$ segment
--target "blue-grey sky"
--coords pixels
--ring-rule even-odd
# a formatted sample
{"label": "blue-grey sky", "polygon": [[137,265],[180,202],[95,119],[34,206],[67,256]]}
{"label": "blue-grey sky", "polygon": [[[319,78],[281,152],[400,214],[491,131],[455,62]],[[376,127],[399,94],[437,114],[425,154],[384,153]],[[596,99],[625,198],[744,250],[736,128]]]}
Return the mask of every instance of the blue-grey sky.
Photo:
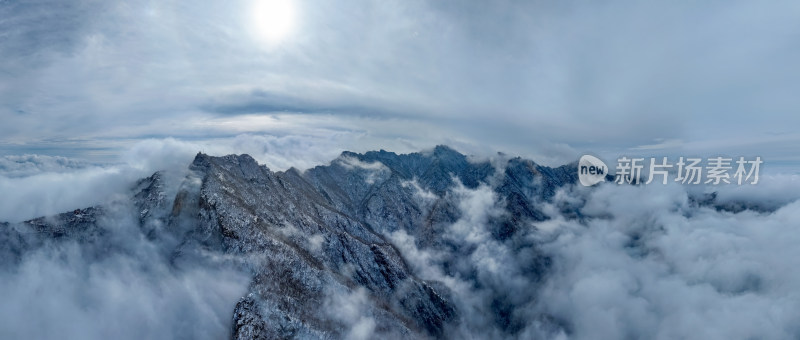
{"label": "blue-grey sky", "polygon": [[3,1],[0,6],[0,155],[32,154],[55,155],[100,162],[114,161],[143,140],[168,140],[188,147],[230,151],[311,152],[323,159],[346,149],[361,151],[381,148],[408,152],[443,143],[471,152],[505,151],[549,163],[565,162],[586,151],[601,154],[641,153],[658,155],[695,154],[760,155],[773,164],[791,167],[799,162],[800,122],[800,3],[793,1],[429,1],[407,0],[356,1],[294,0],[172,1]]}

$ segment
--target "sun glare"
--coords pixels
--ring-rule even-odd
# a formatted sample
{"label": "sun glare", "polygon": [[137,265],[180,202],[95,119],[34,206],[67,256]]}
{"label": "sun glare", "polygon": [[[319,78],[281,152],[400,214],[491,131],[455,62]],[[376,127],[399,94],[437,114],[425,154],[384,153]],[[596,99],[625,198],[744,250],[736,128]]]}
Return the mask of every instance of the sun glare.
{"label": "sun glare", "polygon": [[291,0],[255,0],[251,9],[251,13],[256,37],[266,43],[271,44],[276,44],[284,40],[293,30],[295,23],[295,7]]}

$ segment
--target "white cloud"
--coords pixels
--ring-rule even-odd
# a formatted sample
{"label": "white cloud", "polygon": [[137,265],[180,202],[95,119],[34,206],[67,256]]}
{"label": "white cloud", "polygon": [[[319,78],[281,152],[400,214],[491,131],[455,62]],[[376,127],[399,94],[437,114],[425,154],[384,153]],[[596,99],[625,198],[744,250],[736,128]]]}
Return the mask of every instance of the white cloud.
{"label": "white cloud", "polygon": [[[797,202],[785,206],[773,213],[763,214],[748,211],[736,214],[687,205],[687,193],[679,187],[603,185],[589,195],[584,212],[591,216],[585,223],[562,222],[555,232],[559,235],[542,246],[553,257],[555,267],[540,295],[539,302],[543,310],[567,321],[571,331],[570,338],[581,339],[652,338],[719,339],[742,338],[782,339],[796,337],[800,332],[794,321],[800,314],[795,289],[800,282],[800,277],[792,268],[798,265],[796,245],[800,240],[796,225],[800,218],[800,206]],[[780,190],[771,190],[776,195],[783,195]]]}
{"label": "white cloud", "polygon": [[370,315],[371,305],[366,292],[363,288],[358,288],[348,293],[340,292],[329,292],[324,308],[333,320],[337,320],[350,327],[345,334],[345,339],[361,340],[373,338],[376,325],[374,318]]}
{"label": "white cloud", "polygon": [[82,161],[58,156],[50,156],[30,154],[24,155],[16,155],[0,157],[0,175],[7,177],[24,177],[46,172],[67,172],[87,167],[92,165]]}
{"label": "white cloud", "polygon": [[768,174],[766,175],[761,175],[757,184],[753,185],[748,184],[738,185],[726,185],[715,188],[718,194],[717,199],[723,203],[736,201],[743,202],[747,202],[759,204],[767,208],[776,208],[795,200],[800,199],[800,175],[780,174]]}
{"label": "white cloud", "polygon": [[65,173],[55,173],[51,172],[16,178],[0,177],[0,191],[4,196],[3,203],[0,207],[0,221],[9,221],[16,222],[41,216],[54,214],[104,203],[116,195],[127,194],[129,189],[134,180],[140,178],[137,174],[117,168],[106,168],[92,167]]}
{"label": "white cloud", "polygon": [[[453,334],[483,338],[510,336],[496,322],[498,297],[511,308],[511,315],[525,321],[515,336],[569,339],[608,339],[631,338],[669,339],[794,338],[800,334],[795,321],[800,315],[800,304],[796,292],[800,277],[794,269],[798,264],[800,205],[793,176],[765,176],[760,185],[713,187],[722,202],[744,199],[751,203],[775,202],[772,206],[781,208],[771,213],[745,211],[736,214],[692,203],[687,188],[677,185],[625,186],[606,184],[593,188],[578,186],[560,188],[552,203],[537,202],[552,219],[536,223],[536,229],[521,227],[512,240],[501,242],[491,237],[489,220],[503,215],[503,206],[489,186],[481,186],[473,190],[457,186],[449,195],[462,214],[458,221],[446,227],[445,234],[453,248],[419,248],[419,241],[404,231],[397,231],[388,235],[421,278],[441,281],[451,290],[463,322]],[[530,275],[531,266],[544,255],[550,257],[551,264],[540,281],[538,275]],[[560,215],[563,207],[578,209],[582,219]],[[553,317],[553,322],[543,322],[542,313]],[[543,253],[526,251],[524,246],[533,246]]]}
{"label": "white cloud", "polygon": [[[231,313],[237,300],[244,294],[250,279],[247,275],[213,261],[184,263],[178,266],[171,262],[170,249],[142,235],[135,217],[127,215],[132,210],[122,207],[107,210],[108,215],[98,220],[100,242],[70,239],[45,239],[38,248],[35,242],[19,253],[20,263],[5,258],[0,268],[0,338],[56,339],[106,339],[110,337],[125,339],[159,338],[174,339],[183,338],[214,339],[226,337],[230,334]],[[36,235],[23,235],[30,240]],[[4,229],[0,233],[10,232]]]}
{"label": "white cloud", "polygon": [[531,253],[531,242],[526,243],[524,235],[534,230],[521,226],[519,239],[505,242],[495,239],[491,233],[490,219],[499,217],[505,214],[503,203],[489,185],[481,185],[474,189],[467,188],[457,182],[456,187],[445,197],[459,208],[460,218],[452,224],[445,226],[444,239],[453,247],[437,248],[420,248],[416,239],[402,230],[391,233],[388,237],[408,261],[418,276],[424,279],[442,282],[451,292],[459,314],[458,327],[448,330],[449,336],[463,338],[503,338],[511,336],[497,324],[499,310],[509,308],[510,318],[525,321],[518,333],[537,338],[547,335],[554,336],[538,329],[539,322],[533,304],[537,285],[536,274],[530,272],[530,267],[535,266],[535,253]]}

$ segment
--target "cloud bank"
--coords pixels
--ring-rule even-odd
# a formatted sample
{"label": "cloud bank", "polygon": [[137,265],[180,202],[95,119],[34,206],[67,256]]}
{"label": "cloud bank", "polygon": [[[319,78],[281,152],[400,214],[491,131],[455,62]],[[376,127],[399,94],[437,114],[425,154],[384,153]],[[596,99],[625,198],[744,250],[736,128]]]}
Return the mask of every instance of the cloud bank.
{"label": "cloud bank", "polygon": [[234,266],[210,259],[196,259],[176,265],[173,261],[170,243],[163,238],[145,237],[136,219],[138,215],[125,199],[106,205],[105,214],[98,217],[97,228],[89,231],[67,230],[67,237],[54,237],[46,233],[39,235],[24,226],[4,226],[0,232],[0,249],[4,254],[0,267],[0,338],[60,339],[106,339],[110,337],[124,339],[217,339],[229,336],[231,327],[231,312],[236,302],[245,292],[250,278]]}
{"label": "cloud bank", "polygon": [[505,205],[486,184],[473,190],[459,186],[444,198],[456,203],[462,217],[446,228],[443,248],[415,239],[404,231],[397,231],[389,235],[421,278],[441,281],[452,290],[461,315],[461,329],[453,330],[454,336],[470,338],[649,339],[724,339],[739,338],[784,339],[800,336],[797,288],[800,278],[797,274],[800,210],[795,178],[781,176],[767,176],[761,186],[716,188],[721,201],[744,200],[749,204],[767,203],[776,210],[763,212],[748,210],[736,213],[697,204],[695,191],[678,185],[623,186],[605,183],[595,188],[562,187],[551,202],[539,202],[551,219],[524,226],[510,239],[500,240],[493,236],[492,219],[505,214]]}
{"label": "cloud bank", "polygon": [[541,234],[544,250],[553,255],[554,271],[541,292],[540,307],[567,322],[571,338],[582,339],[598,338],[707,339],[751,338],[778,339],[798,337],[800,330],[795,321],[800,313],[795,289],[800,279],[793,269],[798,265],[795,247],[798,241],[797,224],[800,219],[800,206],[796,200],[771,213],[746,211],[735,214],[690,204],[687,193],[679,187],[626,187],[603,185],[593,192],[585,193],[586,204],[580,211],[588,217],[583,223],[557,218],[558,228]]}

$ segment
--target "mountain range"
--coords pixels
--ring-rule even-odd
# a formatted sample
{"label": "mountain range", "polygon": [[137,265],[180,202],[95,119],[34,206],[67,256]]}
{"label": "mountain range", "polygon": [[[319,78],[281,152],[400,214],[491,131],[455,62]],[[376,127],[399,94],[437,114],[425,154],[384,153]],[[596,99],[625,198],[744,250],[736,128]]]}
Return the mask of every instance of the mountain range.
{"label": "mountain range", "polygon": [[[161,171],[136,182],[128,196],[109,203],[18,223],[3,223],[0,227],[0,269],[10,270],[31,251],[56,243],[77,242],[85,258],[101,258],[113,252],[136,252],[125,247],[125,237],[141,238],[153,245],[152,251],[175,271],[200,264],[234,268],[250,279],[246,292],[230,310],[230,335],[232,339],[336,338],[464,338],[477,337],[510,338],[547,337],[547,332],[569,332],[569,322],[529,308],[537,302],[536,288],[546,277],[554,261],[538,247],[537,224],[549,220],[545,206],[559,190],[577,182],[576,164],[549,167],[500,154],[491,160],[468,157],[444,145],[424,152],[398,154],[382,150],[363,153],[344,152],[331,163],[302,171],[293,168],[275,172],[246,155],[211,156],[199,153],[179,178]],[[130,219],[139,232],[121,235],[114,226],[121,219]],[[563,204],[557,208],[562,215],[581,220],[579,208]],[[513,270],[505,270],[505,261],[514,263]],[[713,196],[698,201],[713,204]],[[189,331],[187,338],[198,337]]]}

